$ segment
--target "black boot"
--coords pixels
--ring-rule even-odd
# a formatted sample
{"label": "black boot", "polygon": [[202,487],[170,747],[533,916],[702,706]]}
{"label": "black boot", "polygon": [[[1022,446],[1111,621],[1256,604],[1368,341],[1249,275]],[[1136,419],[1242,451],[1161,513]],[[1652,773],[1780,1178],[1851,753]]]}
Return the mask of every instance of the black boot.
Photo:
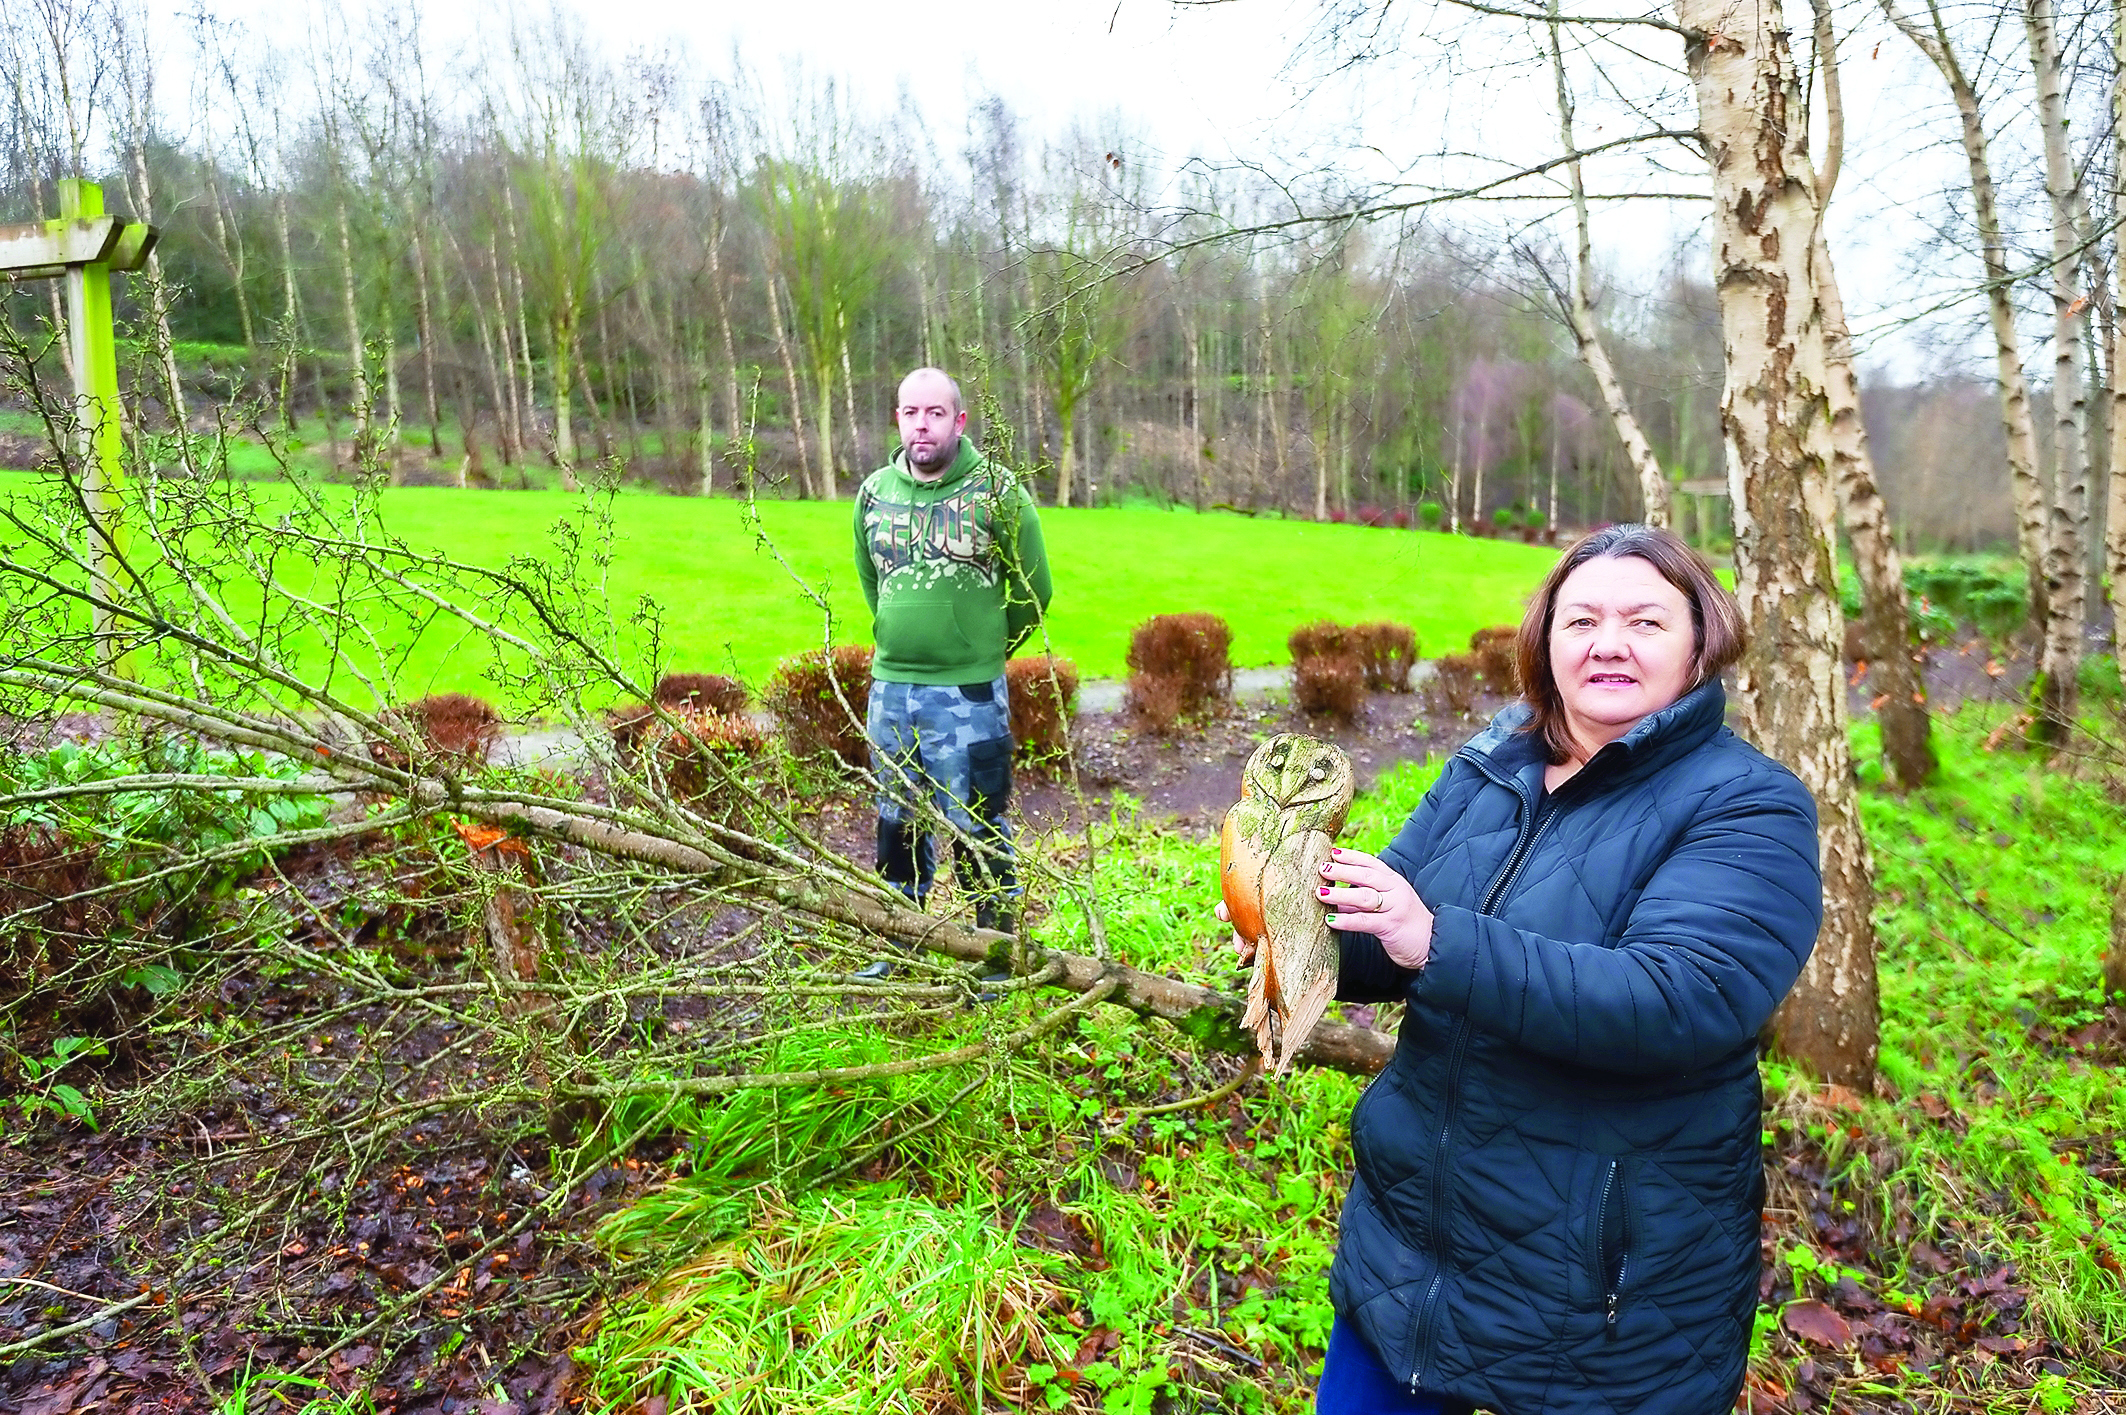
{"label": "black boot", "polygon": [[931,886],[928,841],[921,836],[913,823],[896,823],[881,819],[877,823],[877,873],[900,892],[919,910]]}

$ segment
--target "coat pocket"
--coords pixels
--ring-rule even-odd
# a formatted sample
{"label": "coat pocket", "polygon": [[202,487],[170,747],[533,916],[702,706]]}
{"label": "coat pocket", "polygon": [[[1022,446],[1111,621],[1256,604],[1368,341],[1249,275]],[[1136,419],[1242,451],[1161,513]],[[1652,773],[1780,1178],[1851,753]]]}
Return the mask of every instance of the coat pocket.
{"label": "coat pocket", "polygon": [[1634,1235],[1630,1190],[1630,1167],[1626,1159],[1612,1156],[1604,1166],[1594,1218],[1594,1270],[1607,1337],[1616,1338],[1619,1314],[1629,1288],[1633,1258]]}

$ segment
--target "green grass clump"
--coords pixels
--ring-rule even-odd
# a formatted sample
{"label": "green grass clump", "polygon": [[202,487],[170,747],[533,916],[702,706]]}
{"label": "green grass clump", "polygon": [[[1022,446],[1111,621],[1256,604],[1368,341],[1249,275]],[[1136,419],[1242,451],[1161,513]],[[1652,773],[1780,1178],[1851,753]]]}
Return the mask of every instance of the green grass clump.
{"label": "green grass clump", "polygon": [[2110,891],[2126,868],[2126,825],[2100,782],[2050,768],[2011,748],[1988,753],[1978,745],[1997,719],[1974,705],[1937,728],[1950,742],[1938,781],[1907,798],[1872,790],[1861,802],[1878,870],[1879,971],[1883,1002],[1881,1071],[1903,1096],[1937,1098],[1954,1122],[1936,1125],[1912,1103],[1880,1106],[1868,1121],[1901,1151],[1902,1165],[1889,1181],[1912,1206],[1922,1228],[1960,1229],[1974,1246],[2015,1261],[2032,1286],[2039,1320],[2062,1342],[2093,1331],[2109,1344],[2126,1340],[2126,1284],[2100,1260],[2126,1256],[2126,1193],[2085,1164],[2092,1146],[2114,1146],[2126,1131],[2126,1094],[2114,1067],[2084,1062],[2061,1039],[2104,1015],[2098,963],[2109,933]]}

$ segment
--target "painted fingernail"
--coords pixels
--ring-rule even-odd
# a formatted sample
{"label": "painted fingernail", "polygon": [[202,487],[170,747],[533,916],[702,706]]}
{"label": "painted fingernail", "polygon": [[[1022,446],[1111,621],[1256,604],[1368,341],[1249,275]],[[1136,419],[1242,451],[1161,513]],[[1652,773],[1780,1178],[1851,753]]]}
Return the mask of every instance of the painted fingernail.
{"label": "painted fingernail", "polygon": [[1325,886],[1320,888],[1318,892],[1321,897],[1329,897],[1333,892],[1331,888]]}

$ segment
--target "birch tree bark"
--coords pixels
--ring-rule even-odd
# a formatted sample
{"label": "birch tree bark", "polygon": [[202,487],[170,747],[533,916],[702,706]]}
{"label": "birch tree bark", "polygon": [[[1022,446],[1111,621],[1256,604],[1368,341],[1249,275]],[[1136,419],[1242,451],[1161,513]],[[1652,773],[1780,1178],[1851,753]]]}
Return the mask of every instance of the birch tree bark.
{"label": "birch tree bark", "polygon": [[2015,322],[2013,284],[1986,134],[1982,121],[1977,92],[1953,45],[1937,0],[1929,0],[1925,23],[1898,10],[1896,0],[1880,0],[1886,17],[1932,62],[1946,82],[1959,117],[1960,137],[1968,168],[1974,223],[1980,242],[1990,323],[1996,352],[1996,379],[2017,527],[2018,549],[2026,571],[2031,628],[2041,634],[2045,620],[2046,591],[2043,572],[2047,494],[2040,476],[2034,420]]}
{"label": "birch tree bark", "polygon": [[2036,712],[2030,739],[2039,745],[2063,743],[2074,729],[2086,602],[2085,550],[2090,507],[2084,427],[2087,393],[2083,365],[2083,258],[2076,222],[2077,182],[2069,149],[2063,66],[2052,0],[2026,0],[2025,18],[2036,85],[2053,235],[2054,376],[2052,394],[2054,420],[2052,494],[2048,502],[2043,562],[2046,605],[2043,641],[2033,695]]}
{"label": "birch tree bark", "polygon": [[[2126,666],[2126,317],[2114,317],[2110,364],[2111,450],[2106,507],[2106,562],[2113,619],[2114,663]],[[2126,214],[2126,0],[2112,0],[2114,68],[2111,103],[2114,128],[2113,211],[2115,220]],[[2126,913],[2115,911],[2113,958],[2115,974],[2107,974],[2114,991],[2126,991]],[[2126,904],[2126,880],[2122,880],[2121,902]],[[2122,276],[2126,276],[2126,260],[2119,261]]]}
{"label": "birch tree bark", "polygon": [[[1938,766],[1932,747],[1930,715],[1914,655],[1902,564],[1877,480],[1862,413],[1851,339],[1832,259],[1818,220],[1813,253],[1825,337],[1835,482],[1862,592],[1862,624],[1887,777],[1899,791],[1924,785]],[[1826,121],[1826,157],[1817,179],[1817,209],[1827,208],[1841,169],[1844,128],[1842,97],[1830,0],[1812,0],[1818,61]]]}
{"label": "birch tree bark", "polygon": [[345,201],[341,199],[336,205],[341,270],[341,292],[348,344],[352,385],[351,403],[354,420],[353,460],[359,462],[367,453],[370,441],[370,419],[374,395],[370,386],[358,307],[350,230]]}
{"label": "birch tree bark", "polygon": [[1734,506],[1737,593],[1753,636],[1738,673],[1744,727],[1761,748],[1793,769],[1817,799],[1821,829],[1825,915],[1815,952],[1771,1025],[1776,1046],[1824,1078],[1857,1087],[1873,1081],[1879,1033],[1870,861],[1857,813],[1840,663],[1842,628],[1831,543],[1836,517],[1825,346],[1814,258],[1818,214],[1801,87],[1777,3],[1740,10],[1723,0],[1677,0],[1676,17],[1691,33],[1685,46],[1713,183],[1714,274],[1721,308],[1727,367],[1721,414]]}
{"label": "birch tree bark", "polygon": [[[1548,28],[1562,146],[1569,159],[1566,165],[1575,218],[1576,252],[1569,294],[1563,302],[1580,359],[1594,378],[1613,428],[1638,479],[1643,503],[1642,520],[1652,526],[1667,528],[1672,522],[1671,487],[1631,408],[1601,338],[1592,300],[1593,267],[1588,206],[1574,130],[1574,104],[1560,43],[1559,0],[1550,0]],[[1555,514],[1555,493],[1553,489],[1551,510]]]}

